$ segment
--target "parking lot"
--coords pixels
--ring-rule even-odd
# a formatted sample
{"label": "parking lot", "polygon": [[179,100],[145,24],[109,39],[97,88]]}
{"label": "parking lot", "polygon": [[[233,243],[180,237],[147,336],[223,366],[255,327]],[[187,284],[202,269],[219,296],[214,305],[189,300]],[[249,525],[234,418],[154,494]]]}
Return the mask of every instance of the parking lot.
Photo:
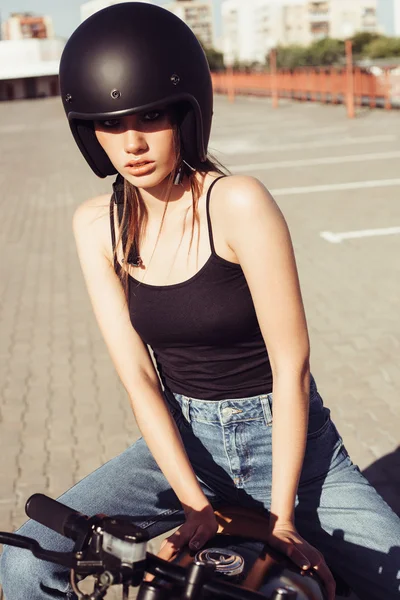
{"label": "parking lot", "polygon": [[[272,192],[289,223],[296,254],[311,339],[311,367],[319,388],[352,457],[394,509],[400,514],[399,392],[400,388],[400,112],[362,109],[354,120],[348,120],[344,107],[284,102],[274,111],[268,99],[238,97],[232,105],[223,97],[217,97],[210,151],[234,173],[246,173],[259,178]],[[72,238],[71,221],[74,208],[86,198],[111,189],[111,180],[98,180],[83,160],[71,136],[58,98],[0,104],[1,259],[0,268],[0,452],[0,530],[11,530],[23,523],[25,499],[38,490],[54,497],[133,442],[139,436],[126,395],[117,378],[91,311]]]}

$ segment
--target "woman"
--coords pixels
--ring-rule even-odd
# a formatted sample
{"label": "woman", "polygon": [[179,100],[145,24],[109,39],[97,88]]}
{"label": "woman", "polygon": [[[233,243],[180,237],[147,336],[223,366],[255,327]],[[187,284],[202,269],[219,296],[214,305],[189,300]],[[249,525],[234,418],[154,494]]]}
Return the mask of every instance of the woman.
{"label": "woman", "polygon": [[[212,86],[205,55],[193,34],[178,18],[163,9],[144,3],[123,3],[96,13],[79,27],[66,46],[60,68],[61,93],[73,135],[89,166],[101,177],[118,173],[111,204],[107,195],[91,199],[76,210],[74,228],[79,255],[93,307],[116,368],[127,391],[143,437],[129,449],[87,477],[60,498],[63,502],[85,513],[128,514],[153,537],[181,525],[163,546],[162,555],[170,559],[184,544],[198,550],[217,530],[213,507],[226,502],[270,511],[269,543],[289,556],[299,567],[316,569],[324,580],[329,600],[335,599],[334,581],[325,559],[352,587],[363,600],[398,598],[393,551],[400,537],[399,520],[352,464],[309,373],[309,340],[291,242],[284,218],[267,190],[255,178],[224,175],[206,154],[212,118]],[[65,571],[9,547],[2,558],[2,580],[7,600],[73,598]],[[39,539],[44,547],[69,550],[70,542],[30,521],[21,528],[22,534]],[[158,371],[154,367],[147,345],[152,348]]]}

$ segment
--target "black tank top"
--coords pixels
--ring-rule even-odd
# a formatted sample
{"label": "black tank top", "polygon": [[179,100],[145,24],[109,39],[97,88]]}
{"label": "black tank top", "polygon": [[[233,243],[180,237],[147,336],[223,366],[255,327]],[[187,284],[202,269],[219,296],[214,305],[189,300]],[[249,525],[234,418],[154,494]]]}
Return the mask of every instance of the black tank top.
{"label": "black tank top", "polygon": [[[132,325],[145,343],[152,348],[162,383],[170,391],[194,398],[212,401],[266,394],[272,392],[272,374],[266,347],[258,323],[250,291],[240,265],[227,261],[215,253],[209,207],[211,191],[218,178],[211,185],[207,194],[206,205],[211,254],[204,266],[191,278],[181,283],[162,286],[141,283],[130,275],[128,283],[128,303]],[[121,207],[121,189],[114,185],[114,194],[111,200],[110,211],[113,248],[115,247],[114,216],[114,201]]]}

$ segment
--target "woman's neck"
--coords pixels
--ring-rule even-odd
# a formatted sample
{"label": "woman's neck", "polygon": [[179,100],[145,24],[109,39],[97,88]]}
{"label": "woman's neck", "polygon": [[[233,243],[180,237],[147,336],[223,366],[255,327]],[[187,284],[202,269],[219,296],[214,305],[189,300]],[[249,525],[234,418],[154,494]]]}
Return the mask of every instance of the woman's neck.
{"label": "woman's neck", "polygon": [[[170,184],[167,179],[162,182],[158,185],[148,189],[138,188],[144,202],[149,213],[155,216],[159,216],[163,215],[168,202],[168,212],[170,213],[188,208],[192,202],[192,192],[189,178],[185,177],[180,185],[172,185],[168,195],[168,188]],[[199,178],[204,179],[200,174],[196,174]]]}

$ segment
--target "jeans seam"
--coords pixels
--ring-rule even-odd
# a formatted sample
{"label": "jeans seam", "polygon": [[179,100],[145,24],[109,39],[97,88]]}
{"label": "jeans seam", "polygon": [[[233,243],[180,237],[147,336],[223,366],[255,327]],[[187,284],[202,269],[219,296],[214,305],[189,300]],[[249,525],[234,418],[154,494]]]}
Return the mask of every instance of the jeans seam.
{"label": "jeans seam", "polygon": [[[234,478],[231,461],[230,459],[230,455],[227,448],[226,439],[226,429],[223,423],[223,421],[221,413],[221,406],[219,406],[218,409],[221,421],[221,430],[223,442],[224,451],[227,463],[229,466],[230,475],[232,479],[233,480],[235,479]],[[228,430],[228,434],[230,435],[230,433]]]}
{"label": "jeans seam", "polygon": [[161,521],[165,518],[171,515],[178,513],[180,509],[167,509],[167,510],[154,517],[153,519],[145,521],[142,522],[137,524],[139,528],[145,529]]}

